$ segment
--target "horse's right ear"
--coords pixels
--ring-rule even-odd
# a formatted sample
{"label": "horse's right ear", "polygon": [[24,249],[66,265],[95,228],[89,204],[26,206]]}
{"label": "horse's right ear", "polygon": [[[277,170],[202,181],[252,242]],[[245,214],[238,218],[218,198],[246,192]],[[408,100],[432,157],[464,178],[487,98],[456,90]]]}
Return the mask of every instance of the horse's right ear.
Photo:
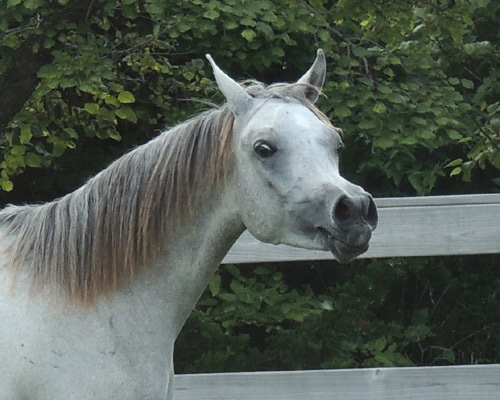
{"label": "horse's right ear", "polygon": [[242,115],[251,108],[252,98],[245,90],[245,89],[221,70],[214,61],[210,54],[206,54],[206,57],[209,61],[212,67],[219,88],[224,95],[231,111],[237,116]]}

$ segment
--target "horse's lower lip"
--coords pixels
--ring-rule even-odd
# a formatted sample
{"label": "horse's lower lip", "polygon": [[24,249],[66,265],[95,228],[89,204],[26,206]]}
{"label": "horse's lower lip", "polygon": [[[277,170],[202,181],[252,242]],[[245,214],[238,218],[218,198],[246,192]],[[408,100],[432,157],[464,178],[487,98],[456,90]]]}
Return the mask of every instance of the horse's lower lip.
{"label": "horse's lower lip", "polygon": [[357,256],[365,252],[369,247],[368,243],[361,246],[353,246],[340,240],[333,234],[329,231],[323,228],[318,228],[318,232],[325,238],[326,244],[330,251],[340,263],[347,263],[353,259]]}

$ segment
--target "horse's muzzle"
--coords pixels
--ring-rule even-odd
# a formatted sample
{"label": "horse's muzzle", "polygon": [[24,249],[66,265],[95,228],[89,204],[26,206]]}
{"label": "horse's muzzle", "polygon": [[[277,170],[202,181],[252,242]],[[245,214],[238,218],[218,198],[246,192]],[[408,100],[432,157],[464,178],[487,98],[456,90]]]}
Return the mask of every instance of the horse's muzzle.
{"label": "horse's muzzle", "polygon": [[317,229],[325,239],[328,247],[338,261],[342,263],[346,263],[363,253],[368,249],[371,236],[377,225],[378,221],[378,215],[375,203],[370,195],[365,193],[361,195],[350,197],[346,195],[341,195],[336,202],[332,212],[333,226],[330,230],[322,227]]}

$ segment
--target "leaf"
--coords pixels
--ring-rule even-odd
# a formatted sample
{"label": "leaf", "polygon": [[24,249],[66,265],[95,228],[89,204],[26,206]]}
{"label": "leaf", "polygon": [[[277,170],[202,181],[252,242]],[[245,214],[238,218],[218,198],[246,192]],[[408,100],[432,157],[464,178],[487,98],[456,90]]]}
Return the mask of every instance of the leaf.
{"label": "leaf", "polygon": [[335,114],[339,117],[347,117],[351,115],[351,111],[350,110],[347,106],[343,105],[335,109]]}
{"label": "leaf", "polygon": [[116,141],[120,141],[122,138],[120,134],[116,130],[112,129],[109,129],[106,131],[109,138],[114,140]]}
{"label": "leaf", "polygon": [[185,22],[182,22],[178,24],[177,27],[179,30],[179,32],[183,33],[187,32],[193,28],[192,25]]}
{"label": "leaf", "polygon": [[375,351],[379,351],[379,352],[383,351],[387,344],[387,341],[385,337],[381,337],[372,342],[372,349]]}
{"label": "leaf", "polygon": [[274,34],[274,32],[270,25],[266,24],[268,23],[259,22],[256,27],[259,31],[263,32],[265,36],[272,38]]}
{"label": "leaf", "polygon": [[500,153],[498,153],[492,158],[491,163],[492,165],[498,169],[500,169]]}
{"label": "leaf", "polygon": [[89,113],[95,115],[99,110],[99,105],[95,103],[87,103],[84,105],[84,109]]}
{"label": "leaf", "polygon": [[324,42],[329,42],[331,39],[331,37],[328,31],[326,30],[320,30],[318,33],[319,38]]}
{"label": "leaf", "polygon": [[450,138],[450,139],[455,140],[459,140],[463,139],[463,137],[458,131],[454,130],[449,130],[448,129],[447,134]]}
{"label": "leaf", "polygon": [[224,26],[226,29],[231,30],[235,29],[239,26],[238,25],[235,21],[227,21]]}
{"label": "leaf", "polygon": [[417,138],[413,137],[406,137],[399,140],[400,143],[406,145],[414,145],[418,143],[418,142]]}
{"label": "leaf", "polygon": [[368,52],[364,47],[360,46],[354,46],[352,52],[353,50],[353,54],[358,57],[365,57],[368,53]]}
{"label": "leaf", "polygon": [[373,143],[373,148],[378,147],[383,149],[387,149],[394,146],[394,142],[392,139],[384,138],[378,138],[380,139],[376,139]]}
{"label": "leaf", "polygon": [[27,9],[34,10],[38,8],[42,5],[44,1],[42,0],[24,0],[23,4]]}
{"label": "leaf", "polygon": [[26,147],[21,145],[14,145],[10,151],[10,153],[13,155],[24,155],[26,151]]}
{"label": "leaf", "polygon": [[371,119],[364,119],[366,120],[362,120],[358,125],[359,128],[362,129],[372,129],[377,127],[377,124],[375,120]]}
{"label": "leaf", "polygon": [[56,77],[58,73],[56,66],[52,64],[47,64],[42,66],[39,70],[37,74],[38,78],[46,79],[50,79]]}
{"label": "leaf", "polygon": [[213,20],[217,19],[220,15],[221,14],[217,11],[213,9],[211,10],[209,10],[204,13],[203,16],[208,19]]}
{"label": "leaf", "polygon": [[230,284],[230,287],[239,300],[245,303],[250,304],[252,303],[252,299],[251,299],[250,295],[244,286],[240,282],[235,279],[233,279]]}
{"label": "leaf", "polygon": [[124,91],[120,93],[119,92],[118,99],[120,102],[121,103],[133,103],[135,102],[135,98],[131,92],[127,91]]}
{"label": "leaf", "polygon": [[14,186],[12,182],[13,181],[3,179],[1,180],[0,181],[0,185],[3,190],[7,192],[8,192],[12,191]]}
{"label": "leaf", "polygon": [[285,56],[285,51],[280,47],[273,47],[272,51],[272,55],[274,56],[278,56],[276,57],[281,58]]}
{"label": "leaf", "polygon": [[444,166],[444,168],[456,167],[457,166],[461,165],[463,163],[463,159],[459,158],[454,160],[453,160]]}
{"label": "leaf", "polygon": [[462,79],[461,82],[463,87],[467,89],[473,89],[474,87],[474,83],[470,80],[466,79]]}
{"label": "leaf", "polygon": [[250,42],[254,40],[256,38],[257,34],[253,30],[249,29],[246,29],[241,32],[241,36],[245,38],[246,40]]}
{"label": "leaf", "polygon": [[7,8],[10,8],[15,6],[21,3],[22,0],[7,0]]}
{"label": "leaf", "polygon": [[119,93],[123,91],[124,91],[124,87],[120,84],[114,82],[110,82],[109,85],[110,88],[115,92]]}
{"label": "leaf", "polygon": [[218,274],[217,274],[210,280],[209,285],[209,289],[213,297],[215,297],[220,293],[221,285],[221,276]]}
{"label": "leaf", "polygon": [[236,265],[232,264],[227,264],[225,267],[226,270],[234,277],[240,277],[241,275],[241,273],[239,269]]}
{"label": "leaf", "polygon": [[122,119],[126,119],[134,123],[136,123],[138,119],[135,113],[130,107],[124,106],[115,111],[116,117],[117,116]]}
{"label": "leaf", "polygon": [[63,89],[76,86],[76,82],[74,79],[67,77],[62,77],[59,82],[59,86]]}
{"label": "leaf", "polygon": [[418,117],[412,117],[410,120],[410,122],[415,123],[421,125],[427,125],[427,121],[425,119]]}
{"label": "leaf", "polygon": [[386,106],[381,102],[376,102],[376,103],[373,108],[373,111],[376,113],[381,114],[386,112]]}
{"label": "leaf", "polygon": [[31,129],[29,125],[25,125],[21,127],[20,138],[20,143],[23,144],[29,143],[32,137]]}
{"label": "leaf", "polygon": [[401,104],[405,103],[408,99],[404,96],[399,94],[394,94],[390,96],[388,96],[388,100],[392,102],[392,103]]}
{"label": "leaf", "polygon": [[27,166],[33,168],[37,168],[43,166],[43,159],[44,158],[39,155],[34,153],[28,152],[25,156],[25,162]]}
{"label": "leaf", "polygon": [[456,175],[458,175],[462,172],[462,168],[460,167],[455,167],[450,173],[450,177],[452,177]]}
{"label": "leaf", "polygon": [[500,111],[500,104],[499,102],[495,102],[495,103],[489,105],[486,109],[488,113],[488,114],[493,115]]}
{"label": "leaf", "polygon": [[436,136],[432,131],[424,130],[419,133],[418,136],[424,139],[433,140]]}
{"label": "leaf", "polygon": [[247,16],[243,18],[239,21],[239,23],[240,25],[254,27],[256,26],[256,24],[255,20]]}
{"label": "leaf", "polygon": [[57,140],[53,145],[53,154],[55,157],[59,157],[64,154],[64,153],[66,149],[66,145],[63,141]]}
{"label": "leaf", "polygon": [[55,40],[52,38],[47,38],[43,43],[43,47],[47,49],[48,49],[52,48],[55,44]]}
{"label": "leaf", "polygon": [[108,95],[104,100],[106,104],[111,105],[117,107],[121,106],[119,101],[116,97]]}
{"label": "leaf", "polygon": [[377,88],[379,92],[386,94],[392,93],[393,91],[391,87],[387,85],[379,85]]}
{"label": "leaf", "polygon": [[154,3],[146,3],[146,10],[152,15],[161,15],[164,11],[165,7],[164,4]]}

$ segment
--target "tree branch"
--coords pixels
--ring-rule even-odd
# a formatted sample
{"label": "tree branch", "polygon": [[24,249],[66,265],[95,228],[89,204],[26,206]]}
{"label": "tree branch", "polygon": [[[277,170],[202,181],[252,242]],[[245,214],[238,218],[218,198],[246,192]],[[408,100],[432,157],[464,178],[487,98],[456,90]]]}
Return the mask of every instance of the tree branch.
{"label": "tree branch", "polygon": [[487,141],[489,141],[492,146],[500,153],[500,148],[498,144],[495,141],[489,134],[483,126],[480,126],[479,129],[482,134],[486,137]]}

